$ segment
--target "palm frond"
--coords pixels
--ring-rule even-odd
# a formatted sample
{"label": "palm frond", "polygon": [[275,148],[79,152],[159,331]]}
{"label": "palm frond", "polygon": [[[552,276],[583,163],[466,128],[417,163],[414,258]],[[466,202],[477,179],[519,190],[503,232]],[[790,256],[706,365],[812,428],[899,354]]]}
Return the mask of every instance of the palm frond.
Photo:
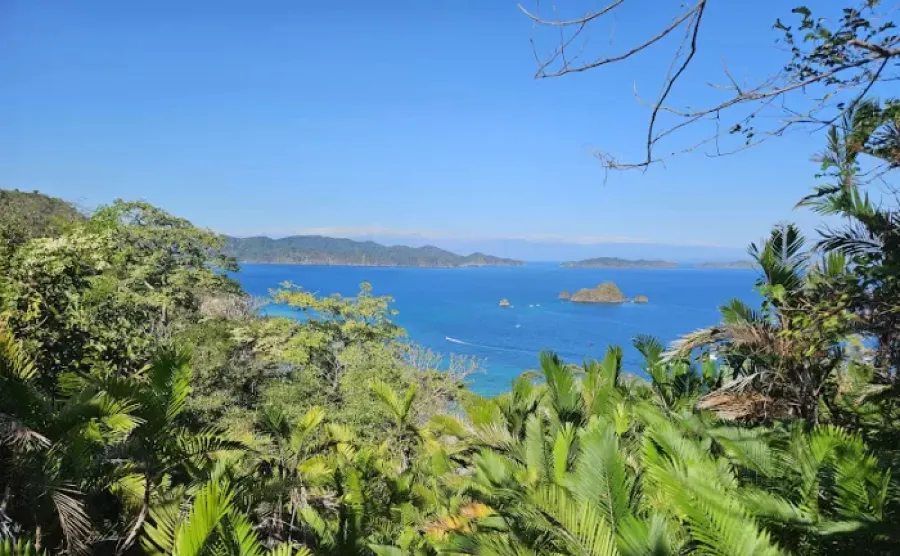
{"label": "palm frond", "polygon": [[763,273],[764,281],[760,283],[770,286],[780,286],[789,292],[797,291],[802,283],[802,272],[808,261],[809,255],[805,247],[805,238],[797,226],[791,223],[776,226],[772,229],[768,238],[760,245],[752,243],[748,251],[752,258],[756,261]]}
{"label": "palm frond", "polygon": [[60,525],[67,543],[75,552],[79,552],[87,548],[87,541],[92,532],[91,523],[83,501],[75,497],[81,494],[71,489],[55,488],[50,495],[56,510]]}
{"label": "palm frond", "polygon": [[607,424],[599,422],[593,422],[579,440],[579,452],[574,471],[566,482],[569,489],[580,503],[593,508],[603,517],[609,530],[615,535],[622,521],[631,515],[631,498],[632,480],[626,471],[626,464],[613,428]]}
{"label": "palm frond", "polygon": [[653,365],[660,359],[665,349],[664,343],[654,336],[644,335],[638,335],[633,340],[633,345],[644,358],[647,365]]}
{"label": "palm frond", "polygon": [[36,548],[34,541],[30,539],[18,538],[20,539],[6,538],[0,540],[0,556],[47,556],[49,553],[45,550]]}
{"label": "palm frond", "polygon": [[567,420],[578,413],[580,397],[577,388],[577,383],[575,376],[567,366],[554,352],[542,352],[540,356],[541,367],[548,389],[548,393],[553,403],[554,408],[563,420]]}
{"label": "palm frond", "polygon": [[549,448],[546,441],[546,434],[543,417],[537,414],[533,414],[527,419],[525,427],[526,433],[522,444],[524,449],[523,460],[529,473],[536,479],[545,480],[549,480],[552,466],[550,459]]}
{"label": "palm frond", "polygon": [[148,380],[162,403],[166,421],[170,423],[184,410],[185,404],[191,388],[190,384],[193,374],[190,364],[190,357],[185,350],[167,349],[159,352],[155,358],[148,373]]}
{"label": "palm frond", "polygon": [[404,408],[404,404],[392,387],[383,381],[379,380],[372,380],[369,385],[370,388],[382,402],[392,415],[398,424],[402,421],[405,414]]}
{"label": "palm frond", "polygon": [[212,480],[201,487],[194,498],[189,514],[183,518],[177,507],[167,506],[152,508],[150,512],[152,522],[144,525],[144,547],[153,554],[167,554],[181,556],[200,556],[216,540],[214,534],[221,521],[231,509],[233,494],[227,486]]}
{"label": "palm frond", "polygon": [[763,316],[758,312],[754,310],[741,300],[737,299],[731,299],[724,305],[720,309],[724,322],[728,324],[744,324],[748,325],[765,324],[766,322]]}
{"label": "palm frond", "polygon": [[615,536],[600,512],[592,504],[578,503],[563,488],[549,485],[536,491],[531,498],[534,502],[559,528],[550,532],[572,553],[594,556],[614,556],[618,554]]}

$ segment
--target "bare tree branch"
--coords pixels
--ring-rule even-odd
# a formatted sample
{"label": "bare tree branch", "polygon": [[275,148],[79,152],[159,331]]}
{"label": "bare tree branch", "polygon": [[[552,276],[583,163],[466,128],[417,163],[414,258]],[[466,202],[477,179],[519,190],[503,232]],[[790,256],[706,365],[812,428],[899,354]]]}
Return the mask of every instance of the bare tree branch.
{"label": "bare tree branch", "polygon": [[[825,18],[813,17],[810,10],[801,6],[792,11],[801,21],[793,28],[777,20],[773,28],[783,33],[789,60],[783,67],[755,83],[741,84],[731,72],[723,57],[722,68],[727,84],[706,84],[729,97],[696,110],[667,105],[672,92],[699,50],[698,39],[708,0],[697,0],[681,7],[684,11],[650,37],[615,55],[599,57],[580,63],[585,46],[573,57],[567,53],[579,38],[584,39],[588,30],[607,16],[615,18],[615,11],[625,4],[625,0],[616,0],[577,19],[545,19],[538,11],[518,6],[534,23],[537,31],[543,27],[552,28],[559,41],[549,56],[541,57],[534,36],[531,42],[537,65],[536,78],[560,77],[627,60],[660,44],[677,29],[684,29],[684,37],[675,51],[656,100],[650,103],[635,97],[651,111],[641,160],[622,162],[606,151],[596,153],[608,169],[643,168],[714,142],[717,148],[707,156],[722,156],[751,148],[773,137],[781,137],[794,125],[829,125],[850,111],[880,83],[898,80],[896,59],[900,58],[900,37],[892,33],[893,24],[874,12],[877,3],[860,0],[859,9],[846,8],[832,29]],[[709,134],[666,153],[660,153],[662,140],[674,139],[674,134],[707,120],[714,128]],[[743,144],[723,149],[719,139],[733,135],[744,137]],[[738,116],[723,122],[724,115],[745,105],[750,112],[738,110]],[[767,117],[773,111],[779,123],[769,126]]]}
{"label": "bare tree branch", "polygon": [[[577,31],[567,40],[562,42],[553,55],[540,65],[535,77],[540,78],[556,77],[571,73],[581,72],[605,65],[625,60],[644,50],[667,36],[704,7],[707,0],[701,0],[688,11],[676,19],[668,26],[651,38],[626,52],[615,56],[596,59],[589,63],[573,67],[565,63],[560,70],[548,73],[544,70],[564,55],[565,49],[577,38],[586,27],[588,23],[607,13],[623,4],[625,0],[620,0],[595,13],[588,16],[567,22],[561,21],[543,20],[531,14],[519,5],[521,10],[538,24],[555,27],[578,26]],[[535,50],[535,55],[539,57]]]}
{"label": "bare tree branch", "polygon": [[701,0],[695,12],[695,15],[688,27],[691,36],[690,49],[688,54],[674,75],[667,77],[666,84],[664,90],[653,109],[648,130],[647,149],[646,160],[652,159],[652,149],[655,142],[654,134],[657,117],[661,108],[665,102],[676,82],[690,63],[697,51],[697,39],[703,14],[706,6],[706,0]]}
{"label": "bare tree branch", "polygon": [[608,13],[622,4],[626,0],[618,0],[596,11],[590,13],[580,18],[566,21],[561,21],[545,20],[538,16],[531,13],[519,3],[518,6],[520,10],[537,24],[555,27],[567,27],[586,24]]}

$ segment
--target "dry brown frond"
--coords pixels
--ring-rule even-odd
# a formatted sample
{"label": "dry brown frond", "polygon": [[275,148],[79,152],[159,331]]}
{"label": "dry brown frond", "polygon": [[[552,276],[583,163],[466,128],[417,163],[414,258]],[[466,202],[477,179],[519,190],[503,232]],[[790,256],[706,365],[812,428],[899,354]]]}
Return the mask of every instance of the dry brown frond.
{"label": "dry brown frond", "polygon": [[756,392],[730,392],[716,391],[700,399],[697,404],[697,409],[713,411],[721,419],[734,421],[738,420],[784,418],[794,416],[793,407],[782,401],[774,399]]}

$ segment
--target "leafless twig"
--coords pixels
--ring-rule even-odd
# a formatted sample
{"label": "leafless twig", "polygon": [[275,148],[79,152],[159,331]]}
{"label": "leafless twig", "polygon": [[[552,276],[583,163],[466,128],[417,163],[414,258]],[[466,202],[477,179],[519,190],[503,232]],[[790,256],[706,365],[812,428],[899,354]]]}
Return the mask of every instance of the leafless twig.
{"label": "leafless twig", "polygon": [[[872,4],[862,1],[857,13],[871,15],[872,26],[859,26],[846,19],[834,29],[831,38],[805,38],[795,41],[790,28],[778,22],[776,27],[784,31],[790,46],[788,55],[794,57],[784,67],[755,83],[741,84],[723,60],[722,68],[727,84],[709,85],[729,97],[701,108],[687,109],[668,105],[666,101],[699,51],[700,30],[708,0],[698,0],[682,5],[682,12],[648,38],[638,42],[620,53],[582,61],[585,44],[575,57],[568,53],[591,27],[610,17],[625,4],[625,0],[612,1],[577,18],[546,18],[540,14],[540,0],[535,0],[535,9],[530,10],[520,5],[521,11],[535,23],[536,32],[550,27],[559,42],[549,55],[541,57],[535,37],[530,40],[537,65],[536,78],[552,78],[586,71],[629,59],[662,43],[678,29],[684,30],[684,37],[675,51],[656,100],[643,103],[649,107],[650,114],[643,157],[639,160],[622,162],[606,151],[596,153],[607,169],[647,168],[668,158],[715,142],[716,149],[707,156],[722,156],[750,148],[772,137],[780,137],[793,126],[813,124],[826,127],[851,110],[880,83],[899,79],[896,61],[900,56],[900,37],[890,34],[889,27],[881,28]],[[712,133],[692,141],[689,145],[661,153],[660,141],[705,120],[710,121],[714,128]],[[743,145],[723,149],[718,141],[728,135],[744,136]],[[763,115],[773,110],[780,123],[767,127],[758,123]],[[744,106],[750,110],[726,123],[722,121],[726,113]],[[799,29],[806,30],[817,23],[807,14]],[[794,12],[802,15],[808,10],[799,8]]]}

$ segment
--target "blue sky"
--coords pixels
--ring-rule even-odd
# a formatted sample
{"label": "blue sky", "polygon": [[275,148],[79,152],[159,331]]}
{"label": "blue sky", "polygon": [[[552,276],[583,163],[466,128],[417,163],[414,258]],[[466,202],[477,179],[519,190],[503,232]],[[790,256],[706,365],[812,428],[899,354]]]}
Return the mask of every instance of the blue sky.
{"label": "blue sky", "polygon": [[[649,112],[632,97],[635,85],[651,97],[668,62],[664,47],[626,64],[557,79],[533,80],[535,64],[529,43],[533,27],[512,2],[492,0],[352,2],[240,1],[141,2],[5,0],[0,11],[0,187],[41,190],[92,207],[118,197],[146,199],[203,226],[238,235],[320,232],[333,235],[412,236],[474,241],[516,238],[571,242],[744,246],[780,220],[793,219],[811,231],[818,218],[791,208],[813,184],[819,138],[801,134],[731,157],[711,159],[699,151],[645,172],[606,174],[591,153],[598,147],[639,156]],[[701,38],[703,50],[675,100],[713,98],[703,81],[720,77],[721,56],[726,55],[732,74],[750,78],[778,68],[786,59],[773,43],[772,20],[789,12],[781,1],[712,2]],[[671,14],[648,14],[649,0],[637,3],[591,37],[595,53],[610,52],[649,32],[641,21],[662,21]]]}

